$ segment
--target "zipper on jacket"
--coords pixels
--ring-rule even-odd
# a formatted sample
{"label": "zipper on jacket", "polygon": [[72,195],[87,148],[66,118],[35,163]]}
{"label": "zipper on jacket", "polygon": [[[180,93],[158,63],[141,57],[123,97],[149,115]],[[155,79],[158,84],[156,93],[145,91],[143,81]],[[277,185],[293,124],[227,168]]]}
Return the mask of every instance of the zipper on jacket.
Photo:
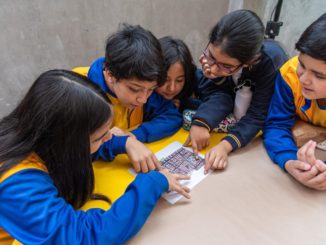
{"label": "zipper on jacket", "polygon": [[130,128],[130,122],[131,116],[134,110],[134,108],[131,110],[128,109],[128,111],[127,115],[128,113],[127,117],[128,129]]}
{"label": "zipper on jacket", "polygon": [[[303,113],[309,123],[311,123],[311,119],[309,117],[306,113],[306,109],[305,111],[303,108],[302,106],[300,109]],[[309,107],[308,109],[310,109]]]}

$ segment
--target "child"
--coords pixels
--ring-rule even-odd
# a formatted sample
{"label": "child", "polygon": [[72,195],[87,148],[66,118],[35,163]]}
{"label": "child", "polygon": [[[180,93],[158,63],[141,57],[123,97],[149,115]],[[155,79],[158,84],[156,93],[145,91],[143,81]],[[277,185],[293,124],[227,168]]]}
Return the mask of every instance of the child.
{"label": "child", "polygon": [[[156,92],[168,100],[172,100],[179,109],[180,112],[183,112],[183,129],[189,130],[191,126],[191,121],[196,109],[198,108],[202,101],[197,98],[199,93],[198,81],[196,81],[195,76],[197,69],[194,63],[191,53],[185,43],[179,39],[174,39],[171,37],[167,36],[159,39],[161,45],[167,72],[167,79],[164,84],[156,89]],[[213,129],[214,132],[225,132],[225,119],[217,126],[219,127]],[[231,123],[226,126],[231,126]],[[228,120],[229,116],[226,120]]]}
{"label": "child", "polygon": [[289,173],[295,179],[306,186],[318,190],[326,190],[326,165],[320,160],[315,158],[315,152],[316,142],[310,141],[300,148],[299,151],[295,144],[291,130],[294,125],[296,117],[313,125],[326,127],[326,14],[324,14],[310,25],[303,33],[295,46],[300,53],[282,66],[275,82],[275,92],[272,98],[264,130],[264,143],[267,151],[272,160]]}
{"label": "child", "polygon": [[136,234],[145,222],[162,193],[168,190],[174,190],[189,198],[188,189],[181,186],[177,181],[186,177],[169,173],[165,170],[138,175],[135,180],[129,186],[123,196],[114,203],[109,211],[97,209],[92,209],[86,212],[76,210],[92,197],[94,186],[94,176],[91,161],[91,154],[97,151],[101,145],[111,138],[110,128],[113,121],[111,107],[107,98],[103,92],[90,82],[88,78],[69,71],[59,70],[53,70],[44,73],[36,80],[22,101],[13,112],[0,121],[0,244],[11,244],[13,238],[24,244],[122,244]]}
{"label": "child", "polygon": [[[193,118],[192,125],[185,145],[191,144],[195,153],[209,145],[210,133],[217,125],[231,113],[237,111],[239,116],[239,121],[234,128],[230,129],[228,135],[222,139],[220,143],[207,152],[205,158],[205,171],[225,168],[227,164],[227,157],[230,152],[249,143],[258,133],[262,129],[271,96],[273,92],[274,81],[278,68],[286,61],[287,57],[284,51],[274,40],[264,40],[264,27],[260,19],[254,12],[247,10],[237,10],[226,15],[214,26],[210,34],[210,40],[200,59],[203,71],[196,72],[196,78],[199,82],[199,98],[203,101]],[[237,104],[239,98],[245,99]],[[240,104],[240,108],[234,105]]]}
{"label": "child", "polygon": [[194,92],[195,86],[195,77],[196,67],[194,63],[190,52],[188,48],[185,43],[181,40],[167,36],[159,39],[161,46],[167,72],[167,79],[165,83],[156,89],[156,92],[168,100],[173,100],[174,104],[182,111],[184,107],[189,107],[189,100],[192,96]]}
{"label": "child", "polygon": [[[160,45],[158,41],[151,32],[146,30],[139,26],[124,25],[123,28],[111,36],[107,40],[105,57],[97,59],[91,66],[87,75],[94,83],[98,84],[107,95],[113,103],[114,113],[115,117],[112,126],[117,127],[115,133],[121,137],[114,136],[99,153],[99,157],[105,160],[111,160],[118,154],[123,153],[127,153],[134,166],[135,170],[146,172],[160,166],[154,154],[144,145],[140,142],[152,142],[168,136],[174,133],[181,127],[182,121],[182,116],[175,107],[172,102],[164,99],[153,91],[166,81],[166,73]],[[123,136],[120,135],[126,130],[131,130],[131,134]],[[136,137],[128,137],[131,135]]]}

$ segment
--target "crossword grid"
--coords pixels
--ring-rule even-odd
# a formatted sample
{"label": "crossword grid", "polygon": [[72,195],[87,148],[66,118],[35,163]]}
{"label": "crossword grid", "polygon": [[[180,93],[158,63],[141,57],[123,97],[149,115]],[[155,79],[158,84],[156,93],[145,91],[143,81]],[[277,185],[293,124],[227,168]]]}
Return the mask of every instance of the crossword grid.
{"label": "crossword grid", "polygon": [[160,161],[163,167],[169,170],[170,172],[179,174],[188,175],[194,170],[198,170],[199,169],[204,165],[204,159],[200,156],[196,159],[193,153],[189,151],[184,148],[180,148],[168,156],[164,158]]}

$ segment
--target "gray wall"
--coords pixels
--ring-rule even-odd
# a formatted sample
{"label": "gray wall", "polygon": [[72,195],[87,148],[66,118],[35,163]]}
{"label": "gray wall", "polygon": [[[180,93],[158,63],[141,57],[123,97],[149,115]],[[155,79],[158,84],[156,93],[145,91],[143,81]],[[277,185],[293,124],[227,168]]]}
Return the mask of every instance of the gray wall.
{"label": "gray wall", "polygon": [[[315,20],[324,13],[326,12],[326,0],[283,0],[282,11],[281,9],[280,19],[283,23],[283,26],[281,27],[279,36],[276,37],[276,39],[283,43],[291,57],[297,54],[294,46],[296,42],[304,30]],[[244,0],[243,7],[255,11],[262,19],[265,25],[270,18],[272,12],[275,6],[276,6],[277,0]],[[234,1],[242,2],[242,0],[236,0]]]}
{"label": "gray wall", "polygon": [[[219,18],[229,11],[241,8],[252,9],[263,19],[264,24],[268,20],[277,0],[138,0],[16,0],[0,0],[0,25],[1,29],[0,42],[0,65],[1,69],[0,90],[0,118],[8,113],[14,106],[37,76],[42,72],[49,69],[58,68],[70,69],[76,66],[87,66],[97,57],[104,54],[104,44],[107,36],[117,30],[119,23],[139,24],[150,30],[158,37],[169,35],[183,39],[189,46],[196,61],[206,43],[209,31]],[[291,56],[295,54],[294,44],[304,29],[314,20],[326,11],[326,0],[284,0],[280,20],[285,22],[277,39],[283,43]]]}
{"label": "gray wall", "polygon": [[37,76],[42,72],[49,69],[58,68],[69,69],[76,66],[87,66],[97,57],[104,54],[104,46],[105,40],[109,34],[117,30],[119,23],[127,22],[133,24],[139,24],[150,30],[158,37],[169,35],[183,39],[189,46],[196,60],[206,43],[209,30],[221,16],[227,12],[229,1],[224,0],[97,0],[22,0],[0,0],[0,25],[1,29],[0,42],[0,65],[1,69],[0,92],[0,118],[11,110]]}

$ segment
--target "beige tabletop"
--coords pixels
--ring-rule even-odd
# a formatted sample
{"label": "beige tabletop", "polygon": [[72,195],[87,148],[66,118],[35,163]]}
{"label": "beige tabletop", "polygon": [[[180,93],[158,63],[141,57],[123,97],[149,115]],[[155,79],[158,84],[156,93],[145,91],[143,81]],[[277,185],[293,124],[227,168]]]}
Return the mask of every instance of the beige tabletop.
{"label": "beige tabletop", "polygon": [[172,206],[162,198],[143,228],[128,244],[135,245],[150,245],[193,244],[221,244],[225,245],[250,244],[259,244],[263,245],[276,244],[304,244],[313,245],[326,244],[326,193],[309,189],[296,182],[276,165],[271,162],[263,146],[261,138],[254,141],[246,147],[230,155],[229,160],[229,165],[225,171],[216,172],[211,174],[196,186],[192,191],[192,199],[188,201],[183,199]]}

